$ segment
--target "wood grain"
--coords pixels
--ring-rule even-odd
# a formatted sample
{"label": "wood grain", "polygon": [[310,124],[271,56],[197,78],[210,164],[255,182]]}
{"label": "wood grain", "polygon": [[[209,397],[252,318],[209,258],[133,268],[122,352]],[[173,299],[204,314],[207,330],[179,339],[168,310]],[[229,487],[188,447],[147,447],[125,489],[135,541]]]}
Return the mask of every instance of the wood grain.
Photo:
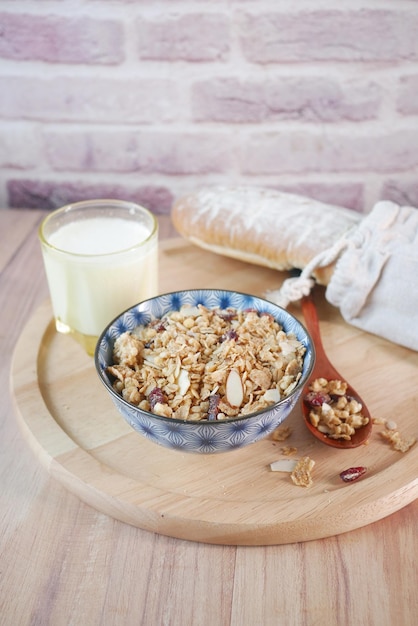
{"label": "wood grain", "polygon": [[[92,361],[71,338],[57,334],[51,321],[51,309],[48,301],[36,312],[24,331],[16,349],[12,373],[13,390],[24,434],[52,475],[87,503],[116,518],[144,529],[183,539],[212,543],[242,545],[282,544],[316,539],[349,531],[384,517],[413,501],[418,493],[418,445],[404,455],[390,449],[375,430],[366,446],[351,450],[332,450],[315,440],[304,425],[299,404],[287,420],[293,435],[285,442],[296,447],[299,456],[308,455],[316,462],[314,486],[309,489],[295,487],[287,474],[270,472],[270,463],[281,456],[280,445],[269,438],[243,449],[216,455],[186,454],[161,447],[136,434],[120,417],[99,381]],[[405,402],[398,422],[403,431],[416,434],[412,395],[407,403],[409,381],[416,371],[418,358],[402,348],[391,347],[392,361],[382,368],[378,349],[370,355],[370,336],[346,326],[335,312],[324,326],[324,341],[338,333],[339,353],[348,380],[358,378],[359,366],[367,357],[379,383],[374,392],[360,379],[368,404],[379,416],[389,418],[400,402]],[[230,288],[261,295],[281,280],[277,272],[220,257],[181,240],[173,240],[160,246],[161,292],[178,288],[208,286]],[[346,485],[337,477],[342,469],[363,464],[369,468],[367,476],[356,484]],[[381,391],[394,377],[393,366],[396,370],[396,393],[381,404]],[[344,364],[344,352],[355,349],[356,363],[352,369]],[[381,349],[388,347],[382,339]]]}
{"label": "wood grain", "polygon": [[[144,530],[121,522],[84,503],[50,475],[32,453],[18,426],[9,388],[12,349],[22,332],[25,323],[45,300],[47,291],[36,235],[36,220],[33,211],[0,210],[0,257],[6,249],[0,269],[0,387],[3,391],[0,406],[0,623],[5,625],[34,626],[81,624],[93,626],[248,626],[259,624],[266,626],[351,626],[356,623],[374,626],[409,626],[416,623],[418,612],[418,536],[417,532],[418,500],[377,522],[337,536],[301,543],[254,547],[214,545],[181,540]],[[324,304],[320,309],[322,326],[328,326],[327,348],[342,371],[345,366],[355,369],[357,358],[354,351],[340,355],[338,337],[329,321],[331,312]],[[376,349],[384,367],[391,362],[391,346],[368,336],[370,354]],[[365,363],[360,370],[367,373],[366,384],[373,386],[374,373]],[[173,235],[168,218],[160,217],[166,235]],[[418,407],[415,394],[414,416]]]}

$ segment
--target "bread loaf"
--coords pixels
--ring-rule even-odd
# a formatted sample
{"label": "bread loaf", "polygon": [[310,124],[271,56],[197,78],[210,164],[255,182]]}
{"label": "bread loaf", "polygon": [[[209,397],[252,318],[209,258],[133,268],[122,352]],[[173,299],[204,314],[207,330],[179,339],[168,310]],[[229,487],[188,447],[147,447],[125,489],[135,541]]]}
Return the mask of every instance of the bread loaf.
{"label": "bread loaf", "polygon": [[[352,210],[327,204],[305,197],[265,188],[251,187],[216,187],[198,191],[180,198],[173,205],[171,215],[174,226],[181,235],[198,246],[229,257],[279,270],[302,269],[318,254],[328,249],[345,233],[360,222],[361,215]],[[334,268],[330,266],[315,269],[313,274],[318,283],[327,285]]]}

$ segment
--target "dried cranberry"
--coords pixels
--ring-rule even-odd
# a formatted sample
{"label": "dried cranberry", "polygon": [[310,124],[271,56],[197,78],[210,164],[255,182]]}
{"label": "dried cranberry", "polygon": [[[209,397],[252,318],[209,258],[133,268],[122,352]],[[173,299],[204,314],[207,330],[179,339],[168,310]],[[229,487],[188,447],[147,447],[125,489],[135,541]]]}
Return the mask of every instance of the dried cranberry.
{"label": "dried cranberry", "polygon": [[166,328],[166,323],[164,320],[158,319],[154,319],[156,320],[151,321],[149,325],[151,327],[157,331],[158,332],[163,332]]}
{"label": "dried cranberry", "polygon": [[358,466],[356,467],[352,467],[347,469],[340,473],[340,478],[345,482],[352,482],[364,475],[367,470],[367,468],[362,466]]}
{"label": "dried cranberry", "polygon": [[304,396],[304,402],[309,406],[314,407],[318,407],[323,405],[321,404],[327,403],[327,404],[331,402],[331,398],[329,394],[322,392],[316,392],[312,391]]}
{"label": "dried cranberry", "polygon": [[209,406],[207,418],[210,421],[216,420],[217,416],[219,412],[220,395],[218,394],[212,394],[209,398]]}
{"label": "dried cranberry", "polygon": [[238,340],[238,336],[237,332],[233,329],[229,329],[229,330],[225,332],[222,336],[220,340],[222,342],[230,340]]}
{"label": "dried cranberry", "polygon": [[156,387],[149,393],[148,399],[151,409],[153,409],[157,403],[164,404],[168,403],[167,402],[167,398],[163,391],[160,388]]}

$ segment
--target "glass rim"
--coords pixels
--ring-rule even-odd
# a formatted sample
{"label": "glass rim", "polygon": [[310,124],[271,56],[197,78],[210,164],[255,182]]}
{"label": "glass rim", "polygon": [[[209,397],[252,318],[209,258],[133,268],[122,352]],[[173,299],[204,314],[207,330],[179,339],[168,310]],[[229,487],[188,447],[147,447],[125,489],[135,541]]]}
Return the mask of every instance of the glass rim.
{"label": "glass rim", "polygon": [[[64,255],[68,255],[81,258],[83,257],[92,258],[96,258],[119,255],[135,250],[140,247],[145,246],[158,233],[158,221],[156,216],[147,208],[132,201],[103,198],[87,200],[69,203],[48,213],[42,220],[38,229],[38,236],[41,243],[49,249]],[[116,208],[128,208],[129,206],[142,211],[152,220],[152,228],[150,233],[147,237],[136,244],[110,252],[86,254],[87,253],[72,252],[54,245],[49,242],[45,235],[44,230],[46,226],[51,220],[57,216],[69,213],[72,208],[78,209],[84,206],[87,208],[99,208],[102,205],[112,205]]]}

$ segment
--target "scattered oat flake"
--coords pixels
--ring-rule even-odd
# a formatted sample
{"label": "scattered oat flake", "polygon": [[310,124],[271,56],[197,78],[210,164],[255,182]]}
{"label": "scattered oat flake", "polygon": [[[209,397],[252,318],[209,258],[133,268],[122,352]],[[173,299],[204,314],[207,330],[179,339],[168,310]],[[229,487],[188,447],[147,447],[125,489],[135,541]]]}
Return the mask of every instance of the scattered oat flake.
{"label": "scattered oat flake", "polygon": [[281,448],[281,453],[285,456],[291,456],[297,453],[297,448],[292,446],[285,446]]}
{"label": "scattered oat flake", "polygon": [[385,419],[379,417],[377,418],[373,418],[373,424],[380,425],[384,425],[386,421]]}
{"label": "scattered oat flake", "polygon": [[311,473],[315,464],[314,460],[307,456],[300,458],[295,468],[291,474],[291,479],[295,485],[303,487],[308,487],[312,485],[313,481]]}
{"label": "scattered oat flake", "polygon": [[292,431],[290,427],[288,426],[280,426],[273,431],[271,436],[273,440],[278,441],[285,441],[291,435]]}
{"label": "scattered oat flake", "polygon": [[408,451],[416,442],[416,438],[412,436],[403,437],[398,431],[390,430],[380,431],[380,435],[391,444],[392,448],[397,451],[404,453]]}

